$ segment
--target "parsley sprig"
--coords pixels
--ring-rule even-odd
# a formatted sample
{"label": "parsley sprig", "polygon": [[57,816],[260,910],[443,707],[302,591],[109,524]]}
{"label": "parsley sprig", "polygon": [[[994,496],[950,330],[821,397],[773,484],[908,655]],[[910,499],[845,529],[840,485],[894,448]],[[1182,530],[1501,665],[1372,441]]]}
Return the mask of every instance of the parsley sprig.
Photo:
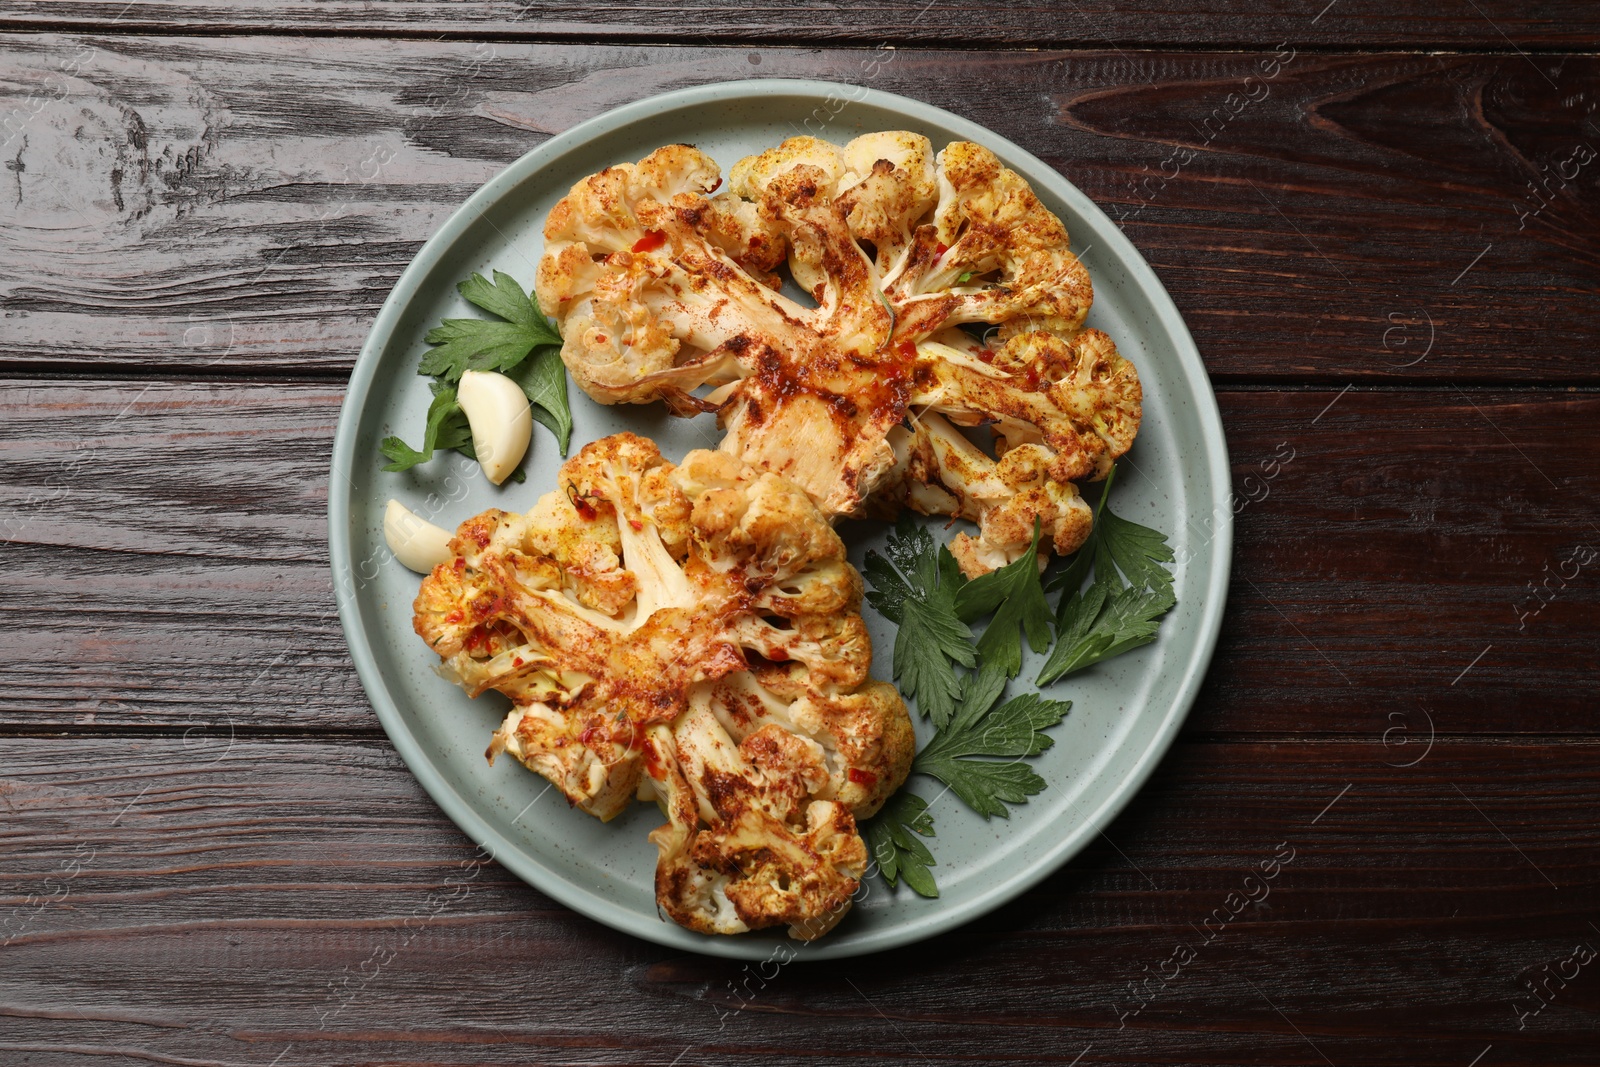
{"label": "parsley sprig", "polygon": [[954,666],[973,667],[979,654],[969,628],[958,613],[957,596],[965,580],[947,547],[936,544],[927,530],[904,513],[886,547],[887,559],[875,552],[867,553],[864,571],[873,588],[865,597],[880,613],[899,625],[893,652],[893,670],[904,696],[911,700],[941,728],[952,716],[962,688]]}
{"label": "parsley sprig", "polygon": [[[456,399],[455,385],[466,370],[501,372],[517,382],[529,399],[533,417],[557,437],[563,457],[568,453],[573,424],[566,388],[566,373],[559,355],[560,335],[513,277],[495,270],[493,283],[475,272],[456,288],[471,303],[501,320],[446,318],[424,337],[432,347],[422,358],[417,373],[436,378],[420,451],[393,435],[380,442],[380,451],[389,461],[384,471],[402,471],[431,459],[437,449],[452,449],[475,459],[468,422]],[[520,483],[526,477],[520,469],[511,476]]]}
{"label": "parsley sprig", "polygon": [[986,663],[983,669],[967,676],[962,705],[956,716],[917,754],[913,770],[942,780],[962,800],[986,817],[1009,817],[1008,805],[1020,804],[1045,788],[1045,780],[1019,759],[1037,755],[1054,742],[1041,731],[1059,723],[1070,708],[1070,701],[1047,700],[1037,693],[1024,693],[996,706],[1008,680],[1003,668]]}
{"label": "parsley sprig", "polygon": [[[1171,574],[1162,566],[1175,558],[1163,534],[1115,515],[1106,504],[1115,470],[1106,478],[1089,542],[1075,554],[1073,562],[1051,585],[1064,589],[1057,613],[1057,641],[1036,682],[1046,684],[1150,642],[1157,636],[1161,618],[1175,603]],[[1085,589],[1081,585],[1091,564],[1095,580]]]}
{"label": "parsley sprig", "polygon": [[1039,576],[1037,552],[1041,529],[1036,517],[1033,540],[1026,552],[1012,563],[966,583],[956,595],[956,613],[968,623],[987,615],[993,615],[977,645],[977,651],[986,665],[993,664],[1004,668],[1006,677],[1014,677],[1021,669],[1022,658],[1019,625],[1026,633],[1030,647],[1037,653],[1048,651],[1051,638],[1051,614]]}
{"label": "parsley sprig", "polygon": [[[1116,515],[1106,504],[1116,469],[1104,482],[1090,540],[1045,582],[1037,563],[1039,525],[1027,553],[1011,564],[968,582],[949,552],[921,526],[903,514],[882,553],[868,552],[864,572],[871,587],[865,598],[897,627],[892,667],[902,692],[933,723],[937,733],[916,756],[911,773],[933,777],[985,818],[1009,817],[1009,809],[1045,789],[1047,782],[1025,762],[1054,743],[1045,731],[1062,722],[1072,703],[1029,691],[1002,701],[1009,680],[1021,671],[1023,634],[1036,654],[1050,653],[1036,683],[1044,685],[1156,639],[1161,617],[1175,604],[1172,575],[1166,566],[1175,558],[1163,534]],[[933,854],[925,840],[935,836],[931,806],[921,796],[902,788],[862,830],[881,873],[892,887],[902,880],[922,897],[937,897]],[[987,616],[989,621],[974,641],[971,625]],[[1060,590],[1054,612],[1046,594]]]}
{"label": "parsley sprig", "polygon": [[889,799],[876,816],[863,827],[863,835],[883,875],[892,887],[901,879],[916,892],[925,897],[937,897],[939,893],[935,880],[928,868],[936,864],[935,858],[926,845],[912,835],[931,838],[935,833],[927,802],[919,795],[903,789]]}

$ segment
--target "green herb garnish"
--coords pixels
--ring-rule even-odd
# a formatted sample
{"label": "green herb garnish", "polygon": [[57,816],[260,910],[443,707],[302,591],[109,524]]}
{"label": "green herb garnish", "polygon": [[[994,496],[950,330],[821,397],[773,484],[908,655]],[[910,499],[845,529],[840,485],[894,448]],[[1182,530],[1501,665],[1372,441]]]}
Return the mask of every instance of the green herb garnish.
{"label": "green herb garnish", "polygon": [[[425,340],[433,347],[422,358],[417,373],[436,378],[421,451],[410,447],[397,436],[386,437],[379,449],[388,460],[385,471],[402,471],[430,459],[436,449],[452,449],[475,459],[465,417],[455,399],[454,385],[466,370],[501,372],[516,381],[530,401],[532,416],[556,436],[563,457],[568,452],[572,430],[572,418],[567,394],[565,370],[559,356],[560,334],[513,278],[497,270],[492,283],[476,272],[456,287],[466,300],[504,321],[473,319],[446,319],[427,333]],[[519,469],[511,477],[521,482],[526,475]]]}
{"label": "green herb garnish", "polygon": [[864,571],[873,588],[865,598],[886,617],[899,624],[894,646],[892,668],[903,695],[941,728],[950,720],[961,687],[954,665],[972,667],[979,656],[969,628],[957,613],[958,594],[965,580],[948,548],[936,544],[926,529],[903,513],[886,546],[887,559],[875,552],[867,553]]}
{"label": "green herb garnish", "polygon": [[[948,550],[905,514],[889,537],[883,555],[869,551],[863,571],[871,587],[865,597],[881,614],[898,624],[892,667],[905,697],[931,718],[937,733],[916,756],[911,773],[934,777],[985,818],[1009,816],[1009,809],[1045,789],[1047,782],[1025,762],[1053,744],[1045,731],[1060,723],[1072,705],[1031,691],[1002,701],[1009,680],[1021,670],[1023,633],[1036,653],[1049,653],[1037,683],[1042,685],[1153,641],[1162,615],[1174,605],[1173,577],[1165,565],[1175,558],[1163,534],[1113,514],[1106,504],[1115,468],[1103,485],[1090,540],[1045,583],[1038,570],[1039,522],[1028,551],[1012,564],[967,582]],[[938,896],[932,851],[922,839],[935,836],[931,807],[922,797],[902,788],[862,830],[880,871],[892,887],[902,880],[921,896]],[[989,615],[981,637],[973,642],[971,625]],[[1061,591],[1053,614],[1046,592]]]}
{"label": "green herb garnish", "polygon": [[936,833],[925,800],[914,793],[902,789],[890,799],[875,817],[864,826],[862,832],[881,873],[892,887],[901,879],[916,892],[925,897],[939,897],[937,885],[928,867],[937,864],[931,852],[914,834],[930,838]]}
{"label": "green herb garnish", "polygon": [[1007,682],[1003,669],[985,663],[984,668],[967,678],[962,705],[953,720],[918,754],[912,771],[933,776],[948,785],[961,799],[985,817],[1008,817],[1007,805],[1021,804],[1045,788],[1045,780],[1019,759],[1037,755],[1054,742],[1041,731],[1059,723],[1070,708],[1070,702],[1045,699],[1037,693],[1022,694],[995,706]]}
{"label": "green herb garnish", "polygon": [[955,610],[962,620],[969,622],[992,613],[992,617],[976,647],[985,664],[1004,668],[1007,677],[1015,676],[1021,669],[1021,647],[1019,625],[1026,631],[1029,643],[1035,652],[1049,651],[1051,638],[1051,614],[1040,579],[1036,554],[1042,526],[1036,517],[1033,540],[1026,552],[1014,562],[966,583],[956,595]]}
{"label": "green herb garnish", "polygon": [[[1051,585],[1064,590],[1057,612],[1057,641],[1036,682],[1046,684],[1155,640],[1162,616],[1175,605],[1171,573],[1162,565],[1175,559],[1164,534],[1115,515],[1106,504],[1115,469],[1107,477],[1096,512],[1090,539]],[[1086,589],[1081,587],[1092,563],[1094,582]]]}

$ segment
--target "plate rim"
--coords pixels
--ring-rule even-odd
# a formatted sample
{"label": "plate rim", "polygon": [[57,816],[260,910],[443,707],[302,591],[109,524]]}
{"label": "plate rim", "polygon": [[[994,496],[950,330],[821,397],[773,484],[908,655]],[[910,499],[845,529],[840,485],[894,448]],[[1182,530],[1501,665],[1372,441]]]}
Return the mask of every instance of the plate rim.
{"label": "plate rim", "polygon": [[[1149,300],[1194,388],[1188,395],[1204,440],[1218,443],[1204,458],[1212,483],[1232,502],[1231,463],[1216,396],[1195,342],[1164,285],[1121,228],[1063,174],[1017,144],[969,119],[913,98],[850,83],[794,78],[758,78],[689,86],[635,100],[588,119],[530,149],[473,192],[426,241],[403,270],[375,318],[350,375],[335,431],[328,494],[329,560],[341,629],[362,687],[385,732],[411,774],[460,831],[520,879],[573,910],[611,928],[671,948],[727,958],[760,959],[772,956],[770,940],[697,934],[660,919],[648,920],[569,881],[500,833],[469,800],[451,786],[407,728],[373,654],[371,637],[361,623],[349,524],[357,431],[383,348],[441,252],[514,186],[595,138],[661,111],[768,96],[804,96],[877,106],[944,127],[1011,158],[1030,161],[1058,178],[1062,187],[1054,190],[1081,216],[1098,224],[1129,279]],[[1198,640],[1179,681],[1177,696],[1155,726],[1149,740],[1099,804],[1024,871],[947,910],[849,942],[789,943],[807,959],[842,958],[885,951],[951,932],[1017,898],[1057,871],[1120,813],[1145,784],[1171,746],[1196,699],[1218,642],[1231,574],[1234,510],[1214,507],[1209,578],[1197,620]]]}

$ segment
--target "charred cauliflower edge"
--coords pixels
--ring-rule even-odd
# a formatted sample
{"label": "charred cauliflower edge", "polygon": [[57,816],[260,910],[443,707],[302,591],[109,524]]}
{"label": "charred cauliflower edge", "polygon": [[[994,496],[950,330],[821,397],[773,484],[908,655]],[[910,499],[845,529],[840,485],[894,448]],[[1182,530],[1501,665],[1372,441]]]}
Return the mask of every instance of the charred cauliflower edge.
{"label": "charred cauliflower edge", "polygon": [[871,646],[859,612],[863,586],[834,530],[798,486],[725,453],[700,450],[673,466],[649,440],[625,432],[590,444],[562,466],[559,485],[523,516],[492,509],[462,523],[451,542],[452,558],[425,578],[413,608],[415,631],[443,658],[439,670],[474,696],[492,688],[508,696],[513,707],[493,737],[488,757],[507,753],[552,782],[576,807],[609,821],[637,797],[658,799],[670,822],[650,834],[659,851],[655,888],[660,909],[689,930],[728,934],[785,924],[798,939],[819,937],[846,913],[869,858],[856,822],[875,813],[908,775],[915,745],[908,711],[893,686],[870,680]]}
{"label": "charred cauliflower edge", "polygon": [[[1068,232],[1019,176],[977,143],[953,141],[935,156],[930,140],[908,132],[879,132],[839,145],[801,136],[733,165],[726,192],[716,162],[689,145],[668,145],[635,164],[612,166],[577,183],[549,214],[536,285],[540,306],[562,326],[564,362],[583,391],[604,404],[664,401],[679,415],[715,410],[726,431],[721,450],[799,483],[827,516],[892,513],[902,507],[974,521],[979,535],[958,534],[951,547],[969,577],[1012,562],[1027,549],[1037,516],[1049,550],[1070,554],[1088,538],[1092,515],[1075,482],[1101,479],[1136,436],[1143,402],[1138,375],[1103,332],[1083,327],[1093,297],[1089,275],[1069,249]],[[780,294],[777,267],[783,265],[817,304],[809,308]],[[970,323],[998,326],[995,347],[959,327]],[[988,451],[964,431],[983,426],[991,431]]]}

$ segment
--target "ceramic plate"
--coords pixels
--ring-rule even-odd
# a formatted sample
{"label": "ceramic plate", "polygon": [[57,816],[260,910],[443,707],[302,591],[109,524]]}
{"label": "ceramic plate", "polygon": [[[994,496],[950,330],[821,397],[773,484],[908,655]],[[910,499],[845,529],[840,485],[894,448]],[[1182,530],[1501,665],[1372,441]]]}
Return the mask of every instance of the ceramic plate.
{"label": "ceramic plate", "polygon": [[[1073,700],[1073,711],[1052,733],[1056,743],[1035,764],[1050,787],[1004,819],[985,821],[948,794],[934,802],[939,899],[929,900],[870,878],[852,914],[822,941],[797,948],[802,958],[836,958],[881,950],[945,932],[1014,898],[1058,868],[1111,820],[1151,773],[1194,699],[1217,637],[1227,588],[1231,542],[1229,463],[1215,399],[1191,337],[1154,273],[1114,224],[1057,172],[1019,147],[956,115],[906,98],[852,86],[806,81],[758,80],[685,89],[621,107],[542,143],[476,192],[423,247],[383,306],[354,371],[336,432],[330,493],[330,543],[340,615],[357,671],[386,731],[416,777],[455,823],[514,873],[571,908],[618,929],[673,947],[732,957],[767,958],[782,938],[774,932],[710,939],[660,919],[651,887],[656,853],[645,834],[663,821],[654,805],[641,804],[608,825],[571,809],[559,794],[508,757],[489,768],[483,750],[506,705],[496,693],[473,701],[434,673],[435,658],[411,632],[411,607],[420,579],[389,558],[381,532],[383,505],[392,496],[447,528],[492,505],[520,512],[553,486],[560,457],[551,435],[537,426],[526,484],[496,488],[454,452],[403,474],[384,473],[377,443],[390,432],[416,442],[429,401],[428,381],[415,373],[427,329],[444,317],[475,314],[453,288],[467,274],[501,269],[531,288],[547,212],[575,181],[608,165],[639,159],[664,143],[691,142],[727,168],[803,129],[841,143],[862,132],[908,128],[942,146],[960,138],[983,143],[1023,176],[1065,223],[1093,278],[1096,300],[1088,322],[1108,332],[1140,372],[1145,398],[1142,432],[1123,466],[1114,495],[1118,513],[1166,532],[1176,553],[1176,604],[1155,643],[1049,687],[1050,695]],[[716,442],[713,417],[673,420],[658,406],[601,407],[573,387],[574,446],[629,429],[655,439],[669,459]],[[886,533],[883,525],[856,523],[842,528],[856,566]],[[867,606],[881,678],[887,670],[891,628]],[[925,798],[940,795],[937,781],[913,779]],[[1014,685],[1036,676],[1037,656]]]}

